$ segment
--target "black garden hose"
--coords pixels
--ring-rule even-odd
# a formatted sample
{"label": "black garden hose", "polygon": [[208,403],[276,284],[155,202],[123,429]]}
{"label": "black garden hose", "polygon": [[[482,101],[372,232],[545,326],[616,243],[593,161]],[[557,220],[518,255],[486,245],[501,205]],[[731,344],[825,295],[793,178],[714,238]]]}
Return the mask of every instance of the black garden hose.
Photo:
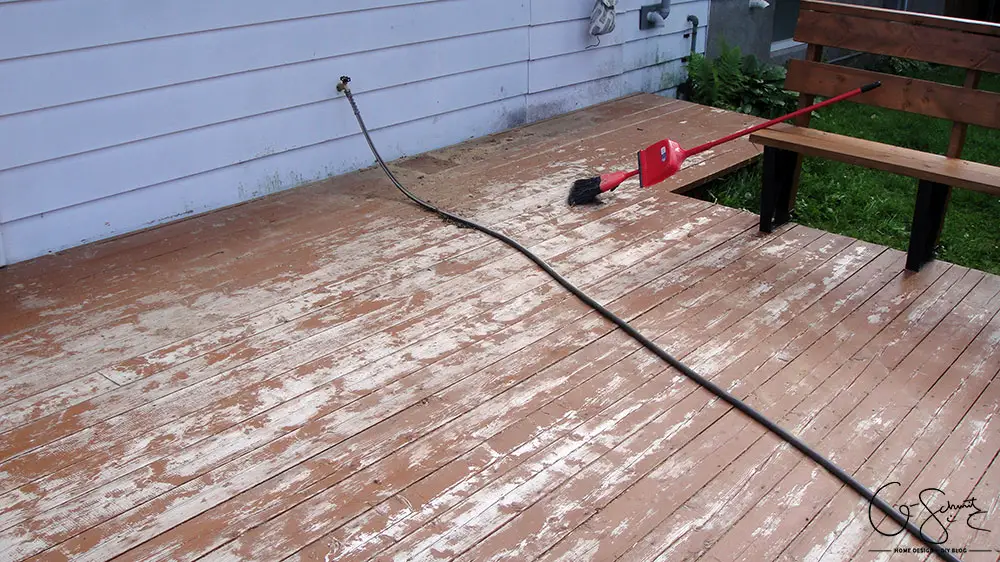
{"label": "black garden hose", "polygon": [[480,231],[505,243],[518,251],[537,265],[566,289],[670,365],[698,384],[756,421],[810,458],[902,526],[911,534],[948,562],[962,562],[945,548],[924,535],[920,529],[856,479],[795,436],[774,423],[756,410],[697,373],[644,336],[629,324],[589,296],[558,273],[543,260],[528,249],[504,234],[441,209],[419,198],[403,186],[395,177],[378,152],[365,125],[349,86],[350,78],[343,75],[336,89],[346,94],[363,134],[378,164],[396,188],[416,204],[450,222]]}

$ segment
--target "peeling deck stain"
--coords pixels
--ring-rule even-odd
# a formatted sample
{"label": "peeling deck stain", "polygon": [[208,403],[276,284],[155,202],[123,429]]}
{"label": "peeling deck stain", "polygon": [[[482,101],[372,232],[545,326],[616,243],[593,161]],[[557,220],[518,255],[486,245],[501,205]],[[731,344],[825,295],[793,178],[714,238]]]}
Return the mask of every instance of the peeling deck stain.
{"label": "peeling deck stain", "polygon": [[[689,499],[672,496],[681,480],[708,466],[696,456],[739,432],[742,424],[703,426],[705,409],[722,410],[718,400],[693,394],[690,380],[669,371],[504,247],[471,232],[457,232],[387,196],[373,174],[363,172],[304,195],[284,193],[257,215],[250,206],[208,219],[194,219],[186,242],[163,247],[121,246],[73,294],[53,280],[17,283],[36,300],[0,321],[18,330],[0,353],[10,402],[0,408],[15,431],[6,434],[0,474],[9,488],[0,498],[6,555],[46,551],[52,558],[146,560],[185,559],[349,559],[465,556],[466,560],[537,556],[556,543],[551,558],[573,560],[642,552],[645,559],[718,554],[726,543],[757,532],[762,549],[789,539],[784,508],[817,498],[817,475],[762,501],[753,488],[797,457],[767,441],[727,468]],[[605,206],[568,210],[563,203],[568,184],[600,167],[634,166],[628,135],[586,118],[588,135],[540,134],[535,142],[511,132],[510,151],[445,149],[420,188],[533,245],[568,275],[594,281],[594,293],[611,307],[644,322],[724,387],[744,390],[811,429],[823,417],[843,366],[861,386],[872,371],[893,369],[962,296],[944,296],[948,283],[925,291],[933,267],[903,283],[841,286],[875,254],[876,248],[796,227],[765,240],[743,234],[754,222],[726,209],[703,207],[662,190],[618,189]],[[845,559],[871,533],[862,517],[845,527],[839,511],[803,530]],[[988,378],[1000,332],[990,326],[978,341],[959,391],[976,394]],[[941,325],[957,342],[996,311],[978,291]],[[959,448],[988,451],[991,417],[971,418]],[[879,416],[850,418],[845,427],[862,435],[881,432],[896,421]],[[653,114],[617,125],[630,135],[657,136]],[[663,523],[635,501],[631,488],[655,495]],[[706,174],[729,152],[693,159],[685,166]],[[871,296],[872,306],[830,322],[830,308],[859,306]],[[928,338],[937,353],[952,353],[950,340]],[[919,377],[953,383],[921,363]],[[814,545],[792,544],[795,552],[818,558]],[[812,352],[813,347],[842,349],[846,357]],[[835,407],[863,399],[846,392]],[[934,415],[952,416],[951,404],[941,404]],[[253,221],[268,225],[265,230],[241,229]]]}

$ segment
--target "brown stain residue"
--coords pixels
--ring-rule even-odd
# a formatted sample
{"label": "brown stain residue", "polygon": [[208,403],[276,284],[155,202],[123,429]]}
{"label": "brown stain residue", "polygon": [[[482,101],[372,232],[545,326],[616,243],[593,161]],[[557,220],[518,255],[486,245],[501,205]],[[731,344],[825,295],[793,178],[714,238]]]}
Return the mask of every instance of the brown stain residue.
{"label": "brown stain residue", "polygon": [[33,561],[54,562],[69,562],[70,558],[65,554],[59,551],[49,551],[28,559]]}
{"label": "brown stain residue", "polygon": [[162,459],[153,463],[148,466],[150,473],[147,480],[150,482],[163,482],[175,487],[183,485],[190,480],[190,478],[176,475],[170,475],[168,472],[170,468],[170,459]]}
{"label": "brown stain residue", "polygon": [[248,361],[257,357],[262,351],[244,341],[225,349],[213,351],[205,355],[205,360],[208,365],[212,365],[223,361],[238,362]]}
{"label": "brown stain residue", "polygon": [[111,370],[118,371],[128,371],[143,377],[149,376],[163,368],[158,364],[152,364],[146,356],[137,356],[121,362],[113,366]]}
{"label": "brown stain residue", "polygon": [[474,271],[480,264],[476,263],[472,263],[454,260],[447,260],[438,263],[434,267],[434,271],[437,275],[449,277],[456,277]]}
{"label": "brown stain residue", "polygon": [[[111,491],[102,505],[121,508],[119,514],[106,521],[81,500],[71,510],[43,512],[33,517],[35,535],[54,547],[34,559],[107,558],[137,560],[156,558],[197,559],[233,539],[241,541],[224,552],[248,558],[282,558],[294,554],[292,547],[314,544],[301,552],[321,560],[339,543],[325,536],[341,518],[360,516],[387,497],[401,498],[414,486],[423,486],[421,495],[399,499],[406,508],[419,510],[426,506],[416,498],[438,498],[443,490],[451,490],[451,481],[496,462],[505,468],[495,474],[504,474],[532,458],[519,445],[542,435],[554,440],[571,431],[568,427],[559,436],[542,433],[569,411],[582,420],[598,415],[620,398],[624,407],[641,403],[652,409],[657,391],[652,384],[647,394],[620,396],[629,385],[601,378],[592,384],[582,382],[598,370],[624,374],[637,370],[653,375],[654,363],[613,361],[611,351],[591,351],[606,344],[598,343],[580,349],[581,342],[594,341],[611,329],[593,320],[569,327],[576,336],[567,339],[565,331],[530,347],[529,356],[513,350],[481,369],[478,354],[495,345],[502,345],[504,337],[516,337],[550,320],[553,329],[564,329],[549,317],[551,313],[567,320],[587,311],[574,304],[555,304],[551,295],[563,293],[542,288],[529,299],[504,307],[514,296],[499,274],[515,276],[519,286],[523,285],[522,275],[534,271],[516,263],[478,271],[487,261],[478,260],[488,252],[443,261],[427,270],[424,262],[414,270],[423,284],[418,291],[379,290],[345,301],[334,309],[317,311],[315,300],[299,309],[297,300],[286,307],[289,315],[315,314],[292,321],[251,345],[242,342],[252,335],[248,331],[224,340],[221,331],[240,332],[238,322],[216,327],[216,338],[188,339],[167,346],[151,345],[164,353],[151,352],[119,363],[141,374],[152,365],[168,370],[114,394],[110,399],[90,402],[82,406],[121,413],[139,407],[127,416],[133,425],[106,423],[79,432],[83,426],[108,417],[75,407],[66,408],[65,420],[52,416],[37,419],[24,430],[9,432],[0,438],[6,447],[30,447],[42,442],[52,443],[62,435],[75,434],[63,444],[47,446],[4,463],[4,469],[11,483],[19,483],[26,498],[16,509],[31,509],[45,493],[74,494],[100,485]],[[204,265],[208,260],[195,258],[208,251],[193,250],[190,262],[160,261],[156,272],[143,273],[142,280],[152,280],[162,272],[176,271],[170,282],[189,291],[217,296],[246,316],[262,312],[251,307],[296,297],[293,291],[308,290],[298,275],[316,272],[309,282],[327,285],[339,271],[318,272],[313,266],[318,262],[333,264],[336,258],[352,269],[354,257],[336,257],[311,239],[330,226],[331,217],[313,220],[305,233],[295,218],[315,204],[312,197],[294,197],[281,223],[271,226],[266,236],[257,231],[238,244],[225,240],[226,255],[240,256],[242,260],[206,273],[180,273],[182,264]],[[696,328],[720,312],[745,305],[725,298],[747,278],[747,283],[764,274],[764,265],[771,266],[769,259],[752,266],[752,274],[737,271],[716,279],[725,283],[725,289],[714,288],[711,281],[695,286],[696,281],[731,267],[728,261],[707,261],[697,268],[688,268],[680,281],[668,274],[669,282],[654,282],[651,288],[638,289],[619,303],[629,309],[646,310],[645,305],[655,306],[649,314],[656,319],[658,311],[668,310],[668,318],[653,322],[672,330],[696,312],[706,312],[690,325]],[[642,204],[657,205],[661,216],[651,219],[614,219],[598,224],[606,216],[597,211],[584,222],[551,220],[551,224],[532,231],[532,235],[551,239],[571,225],[598,230],[612,224],[602,241],[620,248],[632,238],[653,232],[658,221],[681,224],[698,216],[715,216],[674,204],[679,198],[660,191]],[[461,425],[439,432],[431,422],[461,415],[481,405],[485,408],[467,418],[472,423],[493,427],[496,418],[511,422],[531,415],[531,421],[517,431],[481,438],[490,440],[475,457],[451,457],[455,441],[464,441],[467,434],[479,440],[479,426]],[[531,536],[541,519],[552,514],[534,510],[520,498],[498,507],[502,514],[519,518],[498,536],[503,536],[466,556],[508,553],[516,542]],[[725,245],[735,236],[726,233],[739,225],[732,221],[725,229],[714,224],[689,232],[687,240],[664,243],[671,249],[637,264],[633,272],[674,266],[680,251],[693,251],[708,241]],[[181,476],[190,469],[174,461],[182,443],[186,446],[220,446],[245,452],[211,474]],[[311,354],[324,343],[289,346],[304,337],[302,331],[320,331],[340,322],[352,322],[344,331],[368,340],[343,350],[330,349],[321,360],[306,362],[307,357],[297,350]],[[647,135],[652,142],[662,135],[662,128],[644,124],[640,135],[632,125],[600,138],[576,136],[571,140],[584,139],[578,144],[587,147],[643,144],[636,136]],[[224,361],[241,362],[266,351],[285,351],[263,363],[243,366],[170,399],[168,393],[203,377],[206,363],[216,372]],[[610,506],[596,521],[618,524],[614,518],[629,511],[624,499],[610,504],[586,500],[589,482],[566,485],[560,493],[569,501],[584,500],[586,509]],[[473,319],[474,328],[468,335],[443,303],[447,299],[464,312],[480,306],[487,312],[504,309],[503,321],[490,319],[489,331]],[[478,173],[445,170],[427,186],[440,190],[442,201],[465,202],[469,193],[459,188],[464,182],[451,180]],[[443,349],[453,350],[475,341],[485,342],[421,372],[407,370],[405,376],[398,361],[414,361],[411,352],[423,363]],[[523,153],[515,167],[537,178],[551,172],[548,164],[562,158],[553,154]],[[367,361],[389,348],[396,348],[388,360],[342,374],[335,366],[358,359]],[[663,304],[673,295],[689,286],[694,287],[676,300],[686,301],[695,292],[705,289],[713,298],[711,308],[701,300],[691,300],[691,307]],[[427,537],[442,535],[449,530],[432,520],[406,523],[414,525],[406,532]],[[277,438],[250,451],[242,448],[243,430],[259,430]],[[803,267],[785,255],[775,256],[775,278],[783,279]],[[502,397],[510,386],[519,384],[534,385],[540,382],[558,388],[524,389],[525,403]],[[623,292],[643,278],[640,273],[625,273],[607,288]],[[283,471],[260,474],[255,486],[243,491],[245,471],[265,466]],[[353,208],[349,198],[314,191],[327,204],[337,204],[340,211]],[[373,172],[364,172],[366,191],[381,194],[385,182]],[[206,352],[211,355],[195,362],[190,374],[169,363]],[[292,397],[303,386],[312,388],[309,410],[302,410]],[[688,327],[670,333],[679,340],[701,342],[700,335]],[[462,554],[439,543],[440,550],[427,550],[421,555],[448,558]],[[385,523],[380,510],[362,530],[377,533]],[[465,371],[472,368],[477,379],[446,390],[442,385],[473,374]],[[395,198],[365,204],[395,213]],[[365,259],[388,261],[387,255],[363,254],[357,244],[350,252]],[[641,490],[641,472],[625,472],[622,477]],[[222,317],[203,314],[194,320],[200,329]],[[133,475],[124,486],[111,485],[111,478],[124,476],[127,466]],[[14,336],[13,343],[17,352],[39,350]],[[140,286],[117,298],[120,302],[150,291]],[[150,320],[147,326],[156,333],[173,333],[174,326],[158,326]],[[253,246],[252,240],[267,240],[273,247],[268,254]],[[873,330],[862,316],[851,328],[860,332]],[[340,483],[368,462],[375,462],[361,476]],[[241,412],[260,411],[264,406],[281,408],[260,413],[243,421]],[[569,539],[566,544],[579,544],[580,536],[596,536],[597,527]],[[614,274],[619,267],[605,259],[599,270]],[[119,289],[140,280],[138,274],[130,280],[123,276],[116,282]],[[589,264],[581,257],[563,263],[571,269]],[[488,301],[483,302],[478,295],[475,290],[490,284]],[[326,419],[321,418],[364,396],[371,396]],[[494,169],[513,170],[515,164],[493,160]],[[388,395],[378,390],[406,376],[411,379],[392,387]],[[400,241],[377,239],[371,247],[378,249]],[[564,468],[585,466],[583,459],[569,459]],[[496,196],[482,188],[485,204],[497,202]],[[567,518],[579,519],[587,515],[581,508],[568,513]],[[567,235],[553,243],[578,242],[584,238]],[[430,330],[441,331],[444,339],[425,340]],[[701,123],[699,127],[706,139],[717,131]],[[454,149],[447,153],[471,163],[472,158]],[[271,216],[250,211],[247,205],[241,212],[259,219]],[[620,454],[607,455],[608,465],[623,462]],[[337,240],[348,240],[358,235],[358,227],[343,235]],[[276,278],[290,281],[286,287],[267,285]],[[88,283],[96,290],[104,280],[94,275]],[[409,217],[412,209],[399,205],[403,210],[393,217]],[[403,266],[413,253],[392,258]],[[559,394],[574,387],[584,389],[568,397]],[[647,375],[639,373],[629,380],[638,385]],[[656,117],[663,125],[676,121],[675,117]],[[323,494],[299,509],[294,507],[317,494]],[[323,342],[340,341],[338,333],[323,338]],[[932,457],[920,456],[913,463],[934,462]],[[272,323],[275,314],[251,322]],[[471,541],[489,540],[489,535],[466,537]],[[418,470],[422,474],[416,484],[408,479]],[[216,351],[198,345],[200,341],[210,341]],[[607,338],[608,345],[625,346],[624,342]],[[547,404],[536,418],[531,409]],[[740,350],[750,347],[750,342],[739,339]],[[785,379],[797,379],[791,371],[779,375]],[[389,510],[397,516],[404,507],[396,505]],[[647,485],[662,486],[655,478],[646,480]],[[732,254],[735,266],[747,261]],[[392,414],[405,398],[406,409]],[[156,416],[175,416],[188,415],[171,421]],[[816,537],[829,531],[812,527]],[[38,476],[52,473],[52,477],[29,482]],[[402,349],[423,339],[421,347]],[[593,552],[612,554],[600,545]],[[158,495],[166,486],[182,486]],[[333,180],[324,187],[347,185]],[[540,309],[546,302],[554,307],[547,312]],[[148,402],[162,398],[156,407],[148,407]],[[377,369],[388,367],[392,374],[387,376]],[[519,326],[507,332],[498,331],[510,325]],[[54,348],[62,342],[58,337],[50,342]],[[75,318],[60,312],[59,320]],[[28,538],[17,538],[25,542],[19,548],[28,547]],[[569,358],[561,367],[547,368]],[[315,447],[332,447],[336,448],[321,452]],[[893,365],[885,365],[879,372],[891,370]],[[436,301],[441,306],[439,310],[430,310]],[[280,251],[284,245],[293,249],[286,253]],[[333,300],[320,302],[322,306],[334,304]],[[74,343],[72,336],[64,335],[65,341]],[[280,254],[281,263],[275,264],[274,256]],[[363,220],[351,224],[365,228]],[[449,330],[457,330],[461,335],[451,336]],[[609,299],[623,296],[608,292]],[[474,523],[467,528],[474,533],[477,528]],[[392,538],[373,538],[373,543]],[[960,321],[953,326],[956,331],[962,327]],[[564,128],[554,139],[567,134]],[[862,350],[855,355],[864,357],[867,351]],[[33,388],[25,387],[20,392],[31,392]],[[347,541],[342,532],[335,537]],[[646,445],[636,440],[635,448]],[[138,306],[126,310],[135,314]],[[424,398],[438,392],[438,398]],[[341,297],[352,295],[345,289]],[[632,101],[637,109],[645,106]],[[909,287],[911,281],[898,281]],[[415,440],[414,447],[403,446]],[[118,307],[118,318],[125,316]],[[608,153],[609,160],[619,157]],[[218,350],[224,344],[236,344]],[[885,400],[895,399],[887,393]],[[852,361],[845,357],[842,364]]]}
{"label": "brown stain residue", "polygon": [[331,369],[333,367],[335,360],[334,356],[328,355],[299,366],[295,368],[293,377],[297,379],[301,379],[318,372]]}
{"label": "brown stain residue", "polygon": [[75,405],[57,414],[53,414],[5,434],[0,441],[0,457],[5,459],[28,450],[40,444],[50,442],[60,437],[78,432],[86,427],[86,423],[80,419],[84,414],[95,410],[95,406],[90,400]]}
{"label": "brown stain residue", "polygon": [[340,323],[342,319],[339,314],[329,315],[322,312],[318,312],[298,321],[295,326],[296,330],[306,332],[315,332],[320,331]]}

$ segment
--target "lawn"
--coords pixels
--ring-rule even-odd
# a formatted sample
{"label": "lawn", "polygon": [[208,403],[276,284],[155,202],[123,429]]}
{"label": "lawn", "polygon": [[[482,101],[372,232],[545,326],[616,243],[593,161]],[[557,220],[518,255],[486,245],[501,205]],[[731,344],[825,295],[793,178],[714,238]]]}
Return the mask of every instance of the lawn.
{"label": "lawn", "polygon": [[[906,177],[816,158],[805,158],[793,221],[801,224],[902,250],[907,249],[916,191],[917,180]],[[952,123],[939,119],[846,102],[821,109],[811,122],[811,126],[823,130],[940,154],[946,151]],[[961,265],[1000,274],[1000,198],[959,189],[953,191],[937,258]],[[762,166],[759,162],[710,184],[700,192],[701,198],[758,212]],[[1000,166],[1000,131],[970,126],[962,158]],[[909,75],[960,85],[965,71],[949,68],[934,68],[932,77],[915,71]],[[983,75],[980,88],[1000,92],[1000,75]]]}

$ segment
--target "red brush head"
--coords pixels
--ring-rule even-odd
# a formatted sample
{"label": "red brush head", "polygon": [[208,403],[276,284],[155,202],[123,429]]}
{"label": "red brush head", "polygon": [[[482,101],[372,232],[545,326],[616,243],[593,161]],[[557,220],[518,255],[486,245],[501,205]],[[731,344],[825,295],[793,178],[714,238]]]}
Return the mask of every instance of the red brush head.
{"label": "red brush head", "polygon": [[648,187],[661,182],[670,177],[678,171],[686,157],[685,151],[673,140],[665,139],[650,146],[638,153],[640,176],[640,183],[642,187]]}

